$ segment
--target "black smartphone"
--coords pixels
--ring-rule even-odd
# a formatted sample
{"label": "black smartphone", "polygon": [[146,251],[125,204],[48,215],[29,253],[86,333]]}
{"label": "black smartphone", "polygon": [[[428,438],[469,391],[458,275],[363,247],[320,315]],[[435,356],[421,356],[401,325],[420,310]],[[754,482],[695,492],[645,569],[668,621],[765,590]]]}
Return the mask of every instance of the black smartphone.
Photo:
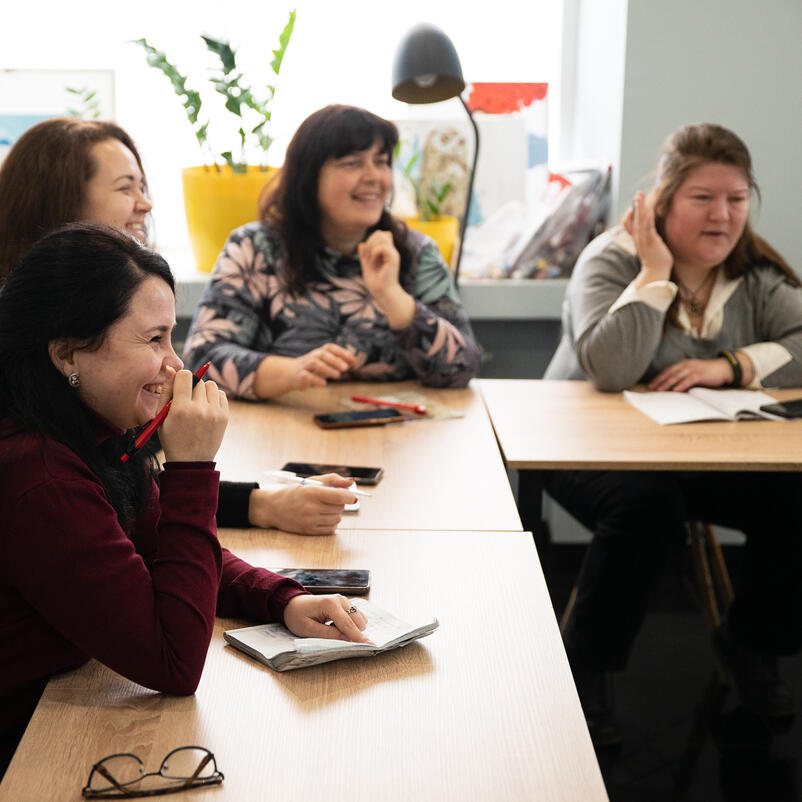
{"label": "black smartphone", "polygon": [[760,410],[786,418],[802,418],[802,398],[798,398],[772,404],[768,404],[760,406]]}
{"label": "black smartphone", "polygon": [[299,582],[307,591],[313,594],[340,593],[347,595],[366,595],[370,589],[370,571],[353,569],[332,569],[286,568],[284,569],[268,569],[276,573]]}
{"label": "black smartphone", "polygon": [[335,428],[344,428],[385,424],[405,420],[405,416],[395,408],[378,408],[374,410],[363,410],[314,415],[313,421],[322,428],[330,429]]}
{"label": "black smartphone", "polygon": [[383,469],[375,467],[308,463],[294,462],[288,462],[280,470],[292,472],[301,477],[307,477],[331,473],[335,473],[341,476],[353,478],[358,485],[377,485],[383,475]]}

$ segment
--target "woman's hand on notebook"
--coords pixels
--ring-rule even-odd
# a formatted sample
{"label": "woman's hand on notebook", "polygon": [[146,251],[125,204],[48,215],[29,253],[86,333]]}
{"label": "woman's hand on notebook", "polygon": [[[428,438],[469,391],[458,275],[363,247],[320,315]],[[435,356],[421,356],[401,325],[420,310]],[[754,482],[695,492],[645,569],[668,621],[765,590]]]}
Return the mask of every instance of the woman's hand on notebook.
{"label": "woman's hand on notebook", "polygon": [[339,594],[323,595],[304,594],[293,597],[285,608],[284,623],[291,632],[300,637],[335,639],[364,643],[372,643],[362,633],[368,622],[363,613],[354,607],[349,599]]}

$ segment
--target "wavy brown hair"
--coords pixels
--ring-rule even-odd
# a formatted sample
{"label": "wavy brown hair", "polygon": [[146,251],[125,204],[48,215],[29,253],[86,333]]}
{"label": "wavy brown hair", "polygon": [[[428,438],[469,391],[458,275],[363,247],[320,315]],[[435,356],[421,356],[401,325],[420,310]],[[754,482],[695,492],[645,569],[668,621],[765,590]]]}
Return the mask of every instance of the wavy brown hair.
{"label": "wavy brown hair", "polygon": [[[320,229],[320,210],[318,202],[318,183],[320,171],[325,162],[368,149],[378,140],[382,145],[381,152],[391,160],[399,135],[395,124],[361,108],[344,105],[329,105],[313,113],[301,123],[290,143],[277,182],[270,182],[263,193],[259,205],[260,220],[272,224],[281,237],[285,251],[284,265],[280,275],[292,292],[302,293],[309,281],[315,278],[316,255],[324,245]],[[403,284],[411,267],[412,255],[406,243],[407,227],[385,209],[378,222],[368,232],[379,229],[390,231],[401,258],[400,275]]]}
{"label": "wavy brown hair", "polygon": [[110,122],[72,118],[55,118],[42,121],[25,132],[13,146],[0,167],[0,283],[4,280],[29,248],[44,235],[61,226],[80,219],[87,184],[98,168],[89,152],[94,144],[110,139],[117,139],[131,151],[144,175],[140,156],[131,138],[122,128]]}

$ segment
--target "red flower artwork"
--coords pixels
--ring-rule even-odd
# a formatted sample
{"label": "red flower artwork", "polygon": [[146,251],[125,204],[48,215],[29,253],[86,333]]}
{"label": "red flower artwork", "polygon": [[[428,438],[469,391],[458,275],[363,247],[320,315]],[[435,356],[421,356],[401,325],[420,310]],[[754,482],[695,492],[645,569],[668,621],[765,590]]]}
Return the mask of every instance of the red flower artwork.
{"label": "red flower artwork", "polygon": [[471,84],[471,90],[466,102],[471,111],[480,111],[490,114],[504,114],[518,111],[530,105],[535,101],[545,99],[548,88],[548,83],[527,83],[482,82]]}

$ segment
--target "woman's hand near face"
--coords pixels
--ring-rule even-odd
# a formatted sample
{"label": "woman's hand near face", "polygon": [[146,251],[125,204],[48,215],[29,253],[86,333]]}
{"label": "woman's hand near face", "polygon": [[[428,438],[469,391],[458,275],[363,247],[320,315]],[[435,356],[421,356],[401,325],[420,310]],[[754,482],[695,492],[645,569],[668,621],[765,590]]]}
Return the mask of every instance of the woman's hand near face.
{"label": "woman's hand near face", "polygon": [[624,217],[624,226],[633,239],[641,264],[641,269],[636,279],[635,287],[640,288],[651,282],[669,280],[674,262],[674,258],[669,248],[656,230],[654,210],[646,205],[643,193],[637,192],[633,206]]}
{"label": "woman's hand near face", "polygon": [[653,379],[648,386],[651,391],[672,391],[681,392],[689,389],[694,386],[719,387],[730,384],[733,379],[733,370],[731,365],[724,357],[711,359],[690,359],[682,360],[665,369]]}
{"label": "woman's hand near face", "polygon": [[359,243],[358,252],[362,269],[362,275],[369,292],[387,318],[392,329],[406,329],[413,321],[415,310],[415,301],[399,284],[400,264],[400,256],[394,245],[392,235],[389,231],[377,230],[372,233],[365,242]]}
{"label": "woman's hand near face", "polygon": [[263,528],[276,528],[289,532],[312,535],[333,535],[342,517],[345,505],[355,503],[356,497],[346,489],[354,480],[334,474],[328,474],[313,478],[326,483],[331,487],[303,486],[285,486],[252,491],[249,503],[249,520],[252,525]]}
{"label": "woman's hand near face", "polygon": [[365,643],[372,643],[362,633],[368,620],[360,610],[350,614],[346,612],[351,608],[351,602],[345,597],[339,594],[325,595],[304,594],[293,597],[285,608],[284,621],[289,630],[300,637],[309,637],[344,640]]}
{"label": "woman's hand near face", "polygon": [[269,398],[295,390],[304,390],[310,387],[325,386],[328,380],[338,380],[356,364],[355,356],[348,350],[334,343],[327,343],[299,357],[268,356],[260,363],[255,375],[254,390],[259,398]]}
{"label": "woman's hand near face", "polygon": [[213,381],[199,382],[193,389],[191,372],[187,370],[175,371],[168,367],[168,380],[162,388],[162,407],[171,399],[172,403],[166,418],[160,429],[160,438],[167,462],[202,462],[213,461],[221,443],[228,420],[228,404],[226,396]]}

